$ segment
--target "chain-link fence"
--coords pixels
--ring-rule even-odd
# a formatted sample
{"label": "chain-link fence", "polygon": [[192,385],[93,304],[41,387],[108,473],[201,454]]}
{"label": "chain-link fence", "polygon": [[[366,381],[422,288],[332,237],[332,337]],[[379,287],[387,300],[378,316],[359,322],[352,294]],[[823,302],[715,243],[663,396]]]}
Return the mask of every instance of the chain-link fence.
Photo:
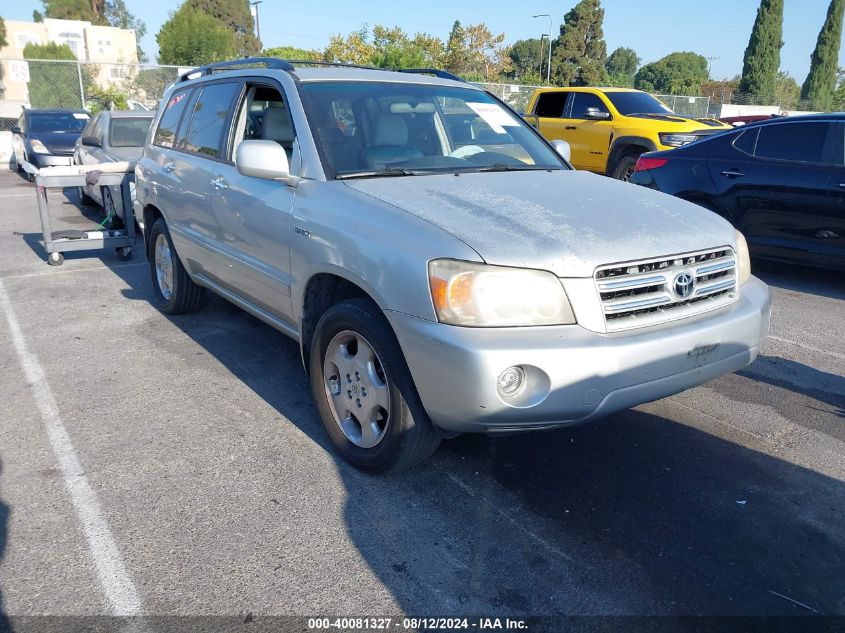
{"label": "chain-link fence", "polygon": [[498,97],[519,113],[524,114],[533,93],[539,86],[511,84],[489,83],[479,83],[477,84]]}
{"label": "chain-link fence", "polygon": [[151,109],[155,108],[166,87],[175,81],[180,73],[186,70],[181,67],[139,64],[113,64],[57,60],[3,60],[3,89],[0,105],[4,105],[2,115],[9,116],[9,105],[17,104],[37,108],[81,108],[93,111],[105,109]]}
{"label": "chain-link fence", "polygon": [[799,94],[794,93],[775,95],[767,97],[755,94],[736,92],[728,89],[714,91],[710,98],[714,104],[723,105],[744,105],[777,107],[782,111],[813,112],[845,111],[845,100],[835,97],[828,100],[801,100]]}
{"label": "chain-link fence", "polygon": [[710,98],[705,96],[694,96],[664,95],[656,94],[655,97],[659,99],[671,109],[674,113],[691,118],[704,118],[708,116]]}

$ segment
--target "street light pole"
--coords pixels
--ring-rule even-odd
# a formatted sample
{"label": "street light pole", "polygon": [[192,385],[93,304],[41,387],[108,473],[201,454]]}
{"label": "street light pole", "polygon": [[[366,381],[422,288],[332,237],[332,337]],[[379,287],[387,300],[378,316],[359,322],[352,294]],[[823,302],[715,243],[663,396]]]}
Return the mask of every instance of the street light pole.
{"label": "street light pole", "polygon": [[552,54],[552,33],[553,23],[551,15],[547,14],[539,14],[531,16],[532,18],[547,17],[549,21],[549,52],[547,74],[547,83],[550,83],[551,60]]}
{"label": "street light pole", "polygon": [[263,0],[250,1],[250,5],[255,8],[255,20],[258,40],[261,42],[260,28],[259,17],[258,5],[262,3]]}

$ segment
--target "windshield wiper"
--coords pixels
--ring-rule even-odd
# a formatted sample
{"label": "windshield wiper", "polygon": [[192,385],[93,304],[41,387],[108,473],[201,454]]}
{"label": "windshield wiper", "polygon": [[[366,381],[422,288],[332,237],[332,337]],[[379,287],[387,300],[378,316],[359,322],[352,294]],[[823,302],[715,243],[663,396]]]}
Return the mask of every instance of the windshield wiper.
{"label": "windshield wiper", "polygon": [[547,171],[557,169],[553,166],[523,165],[513,165],[502,163],[496,163],[488,166],[481,166],[470,169],[469,171],[478,172],[493,172],[516,171],[527,171],[538,170]]}
{"label": "windshield wiper", "polygon": [[391,167],[380,170],[371,170],[347,173],[336,175],[338,180],[361,178],[387,177],[402,176],[413,176],[420,175],[427,172],[410,170],[398,167]]}

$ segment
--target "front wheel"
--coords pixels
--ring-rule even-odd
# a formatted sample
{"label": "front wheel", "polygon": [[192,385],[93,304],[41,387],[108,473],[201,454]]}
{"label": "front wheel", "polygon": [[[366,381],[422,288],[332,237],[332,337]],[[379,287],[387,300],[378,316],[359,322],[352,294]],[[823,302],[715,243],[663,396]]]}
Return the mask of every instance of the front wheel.
{"label": "front wheel", "polygon": [[628,154],[623,156],[618,160],[613,169],[611,174],[613,178],[627,182],[629,181],[634,172],[635,166],[639,156],[638,154]]}
{"label": "front wheel", "polygon": [[334,446],[344,459],[360,469],[370,471],[385,471],[405,468],[421,462],[431,455],[438,446],[440,438],[423,407],[397,340],[381,311],[369,300],[353,299],[341,302],[328,310],[317,324],[310,355],[310,372],[312,392],[323,424]]}
{"label": "front wheel", "polygon": [[156,302],[159,309],[164,313],[173,315],[194,312],[200,308],[204,297],[204,289],[193,282],[181,262],[176,252],[164,218],[159,218],[153,225],[150,233],[148,257]]}

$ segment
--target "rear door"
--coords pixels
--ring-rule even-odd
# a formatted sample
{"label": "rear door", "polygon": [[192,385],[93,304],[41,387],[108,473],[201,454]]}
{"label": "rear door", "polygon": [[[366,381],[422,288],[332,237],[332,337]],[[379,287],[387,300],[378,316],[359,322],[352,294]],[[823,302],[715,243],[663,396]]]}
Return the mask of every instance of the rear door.
{"label": "rear door", "polygon": [[749,128],[734,141],[735,154],[727,158],[711,161],[711,172],[737,228],[745,234],[754,251],[763,256],[791,258],[798,251],[813,251],[819,246],[823,218],[829,216],[834,199],[829,195],[833,152],[832,126],[826,120],[785,122]]}
{"label": "rear door", "polygon": [[604,120],[588,119],[584,116],[587,108],[595,108],[602,112],[610,114],[608,107],[598,95],[587,92],[574,92],[563,122],[565,138],[569,142],[572,152],[572,163],[577,168],[604,174],[606,169],[610,140],[613,127],[613,122],[611,118]]}
{"label": "rear door", "polygon": [[565,129],[564,116],[571,93],[562,91],[549,91],[539,94],[534,111],[538,130],[547,140],[569,140]]}
{"label": "rear door", "polygon": [[[103,162],[104,156],[102,147],[104,138],[104,128],[107,117],[107,115],[100,113],[91,120],[83,131],[79,143],[79,160],[81,165],[91,165]],[[102,193],[100,187],[96,185],[86,185],[84,188],[87,195],[102,205]],[[81,139],[90,136],[97,140],[99,146],[89,145],[84,145]]]}
{"label": "rear door", "polygon": [[187,104],[181,125],[163,167],[164,171],[171,174],[173,188],[162,193],[172,238],[185,263],[194,274],[202,274],[210,278],[216,278],[225,264],[214,246],[216,229],[209,199],[209,192],[214,174],[225,153],[224,145],[232,118],[232,106],[242,87],[241,80],[221,80],[205,83],[197,87]]}
{"label": "rear door", "polygon": [[267,140],[279,143],[287,152],[292,174],[298,174],[294,152],[296,133],[291,119],[287,96],[279,84],[266,78],[247,81],[236,109],[236,117],[223,159],[215,164],[209,198],[214,224],[214,248],[224,261],[216,281],[228,290],[275,317],[293,325],[291,297],[290,246],[290,224],[296,189],[286,184],[243,175],[236,168],[234,160],[238,144],[244,140]]}

